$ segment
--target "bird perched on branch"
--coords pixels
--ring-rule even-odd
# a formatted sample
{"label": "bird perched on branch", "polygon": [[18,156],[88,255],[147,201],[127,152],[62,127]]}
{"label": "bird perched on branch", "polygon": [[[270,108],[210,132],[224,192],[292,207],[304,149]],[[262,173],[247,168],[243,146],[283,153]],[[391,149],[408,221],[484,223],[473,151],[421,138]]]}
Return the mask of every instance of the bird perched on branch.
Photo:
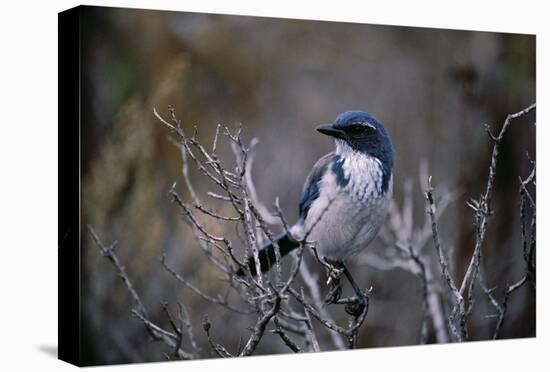
{"label": "bird perched on branch", "polygon": [[[322,157],[314,166],[305,183],[299,206],[299,220],[287,231],[277,236],[276,241],[282,257],[300,245],[304,238],[314,242],[317,255],[331,266],[338,268],[345,274],[357,295],[356,303],[346,306],[346,312],[355,315],[360,314],[366,306],[366,297],[351,275],[344,262],[358,252],[366,248],[375,237],[382,225],[387,213],[392,193],[394,154],[391,142],[387,132],[382,124],[367,112],[359,111],[348,111],[339,115],[333,123],[320,125],[316,131],[334,138],[336,147],[334,151]],[[275,246],[270,242],[260,250],[261,272],[267,271],[275,262]],[[336,303],[341,297],[341,285],[338,277],[334,277],[332,290],[325,300],[330,303]],[[247,260],[251,275],[256,275],[256,266],[252,257]],[[244,275],[242,268],[237,274]]]}

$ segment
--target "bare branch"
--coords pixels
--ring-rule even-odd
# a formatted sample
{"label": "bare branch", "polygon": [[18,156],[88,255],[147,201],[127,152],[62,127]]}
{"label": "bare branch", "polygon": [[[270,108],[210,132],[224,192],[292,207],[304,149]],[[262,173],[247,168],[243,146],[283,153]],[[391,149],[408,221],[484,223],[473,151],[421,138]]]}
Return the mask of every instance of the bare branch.
{"label": "bare branch", "polygon": [[[446,257],[442,250],[436,217],[436,208],[433,195],[433,189],[431,185],[431,176],[428,180],[428,185],[425,194],[427,202],[427,212],[431,221],[433,239],[443,276],[454,298],[455,303],[449,323],[451,330],[457,339],[459,341],[463,341],[466,335],[465,332],[465,326],[462,322],[466,314],[463,297],[450,273]],[[457,315],[461,318],[461,322],[458,329],[454,323],[454,319]]]}
{"label": "bare branch", "polygon": [[297,353],[301,353],[302,351],[300,347],[286,334],[281,326],[279,321],[276,315],[273,319],[276,328],[270,331],[271,332],[278,335],[286,346],[290,348],[293,352]]}
{"label": "bare branch", "polygon": [[117,257],[114,252],[119,242],[115,241],[110,247],[105,247],[97,235],[92,226],[88,225],[88,230],[94,241],[99,249],[102,256],[107,258],[113,264],[119,275],[122,280],[127,288],[133,299],[138,309],[138,311],[147,316],[147,312],[141,300],[127,274],[125,269],[122,265]]}
{"label": "bare branch", "polygon": [[217,355],[222,358],[233,357],[234,357],[226,348],[219,344],[213,341],[213,340],[210,333],[211,325],[208,315],[205,314],[203,318],[203,329],[205,332],[207,336],[209,342],[212,348]]}
{"label": "bare branch", "polygon": [[[431,219],[434,243],[439,257],[442,273],[450,289],[455,302],[449,320],[449,325],[457,340],[461,341],[467,338],[466,324],[471,313],[475,302],[474,287],[477,282],[481,282],[482,288],[494,306],[498,309],[499,319],[495,336],[502,325],[506,305],[495,306],[496,301],[479,277],[482,248],[487,230],[488,220],[491,214],[491,200],[493,187],[496,174],[496,169],[499,152],[499,147],[512,120],[520,117],[535,109],[537,104],[533,104],[523,110],[513,114],[508,115],[502,126],[498,136],[492,134],[488,125],[485,126],[490,137],[494,143],[492,151],[488,177],[486,187],[479,200],[473,200],[467,204],[474,212],[475,240],[474,250],[459,288],[455,283],[449,271],[448,265],[442,251],[435,216],[435,204],[433,200],[433,192],[429,180],[426,192],[426,198],[428,202],[428,213]],[[508,287],[505,293],[505,302],[511,292],[516,289],[516,285]],[[524,224],[522,220],[522,232],[525,233]],[[520,287],[524,283],[521,281],[516,283]],[[463,299],[467,296],[468,300],[467,305]],[[458,324],[454,323],[458,318]],[[526,248],[524,243],[524,252]]]}
{"label": "bare branch", "polygon": [[[180,329],[182,330],[182,336],[183,334],[183,329],[186,328],[188,338],[190,342],[192,348],[197,356],[200,354],[200,348],[199,348],[194,335],[193,329],[188,312],[184,304],[178,301],[179,314],[181,315],[179,317],[181,325]],[[181,343],[180,346],[181,348]]]}
{"label": "bare branch", "polygon": [[206,294],[197,287],[185,279],[166,263],[165,255],[162,255],[161,259],[161,263],[168,273],[170,273],[177,281],[181,283],[186,287],[190,289],[199,296],[205,300],[214,304],[219,305],[226,308],[231,311],[241,314],[249,314],[250,312],[235,307],[226,302],[225,300],[219,297],[216,298]]}
{"label": "bare branch", "polygon": [[277,294],[275,296],[274,303],[270,310],[263,314],[258,320],[254,328],[253,332],[243,350],[241,351],[240,356],[244,356],[251,355],[255,350],[260,341],[264,334],[267,325],[270,320],[276,315],[280,308],[281,302],[281,297]]}
{"label": "bare branch", "polygon": [[147,311],[128,276],[124,268],[121,264],[114,252],[117,244],[116,240],[109,248],[104,246],[92,227],[88,224],[88,230],[94,241],[98,247],[102,256],[106,257],[113,264],[131,295],[138,308],[131,311],[138,318],[145,324],[147,330],[153,339],[161,340],[174,351],[177,357],[181,359],[194,359],[195,355],[187,352],[179,347],[178,340],[178,336],[163,329],[147,319]]}
{"label": "bare branch", "polygon": [[498,337],[504,321],[507,309],[508,301],[511,294],[523,286],[527,281],[527,276],[523,276],[520,280],[513,284],[508,286],[507,287],[504,292],[504,296],[502,301],[499,307],[500,308],[498,320],[493,335],[493,339],[497,339]]}
{"label": "bare branch", "polygon": [[[320,347],[316,336],[315,333],[311,319],[309,310],[307,306],[304,306],[305,320],[308,338],[312,348],[312,352],[316,352],[320,351]],[[303,289],[301,289],[301,298],[305,298],[303,291]]]}

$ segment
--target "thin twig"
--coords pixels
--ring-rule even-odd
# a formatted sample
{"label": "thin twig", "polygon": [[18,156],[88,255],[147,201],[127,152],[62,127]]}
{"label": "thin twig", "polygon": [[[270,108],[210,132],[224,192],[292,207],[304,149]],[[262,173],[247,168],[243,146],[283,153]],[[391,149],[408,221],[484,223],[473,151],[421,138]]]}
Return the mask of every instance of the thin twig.
{"label": "thin twig", "polygon": [[300,347],[286,334],[281,326],[279,321],[276,315],[273,319],[276,328],[270,331],[271,332],[278,335],[286,346],[290,348],[293,352],[297,353],[301,353],[302,351]]}
{"label": "thin twig", "polygon": [[433,239],[443,276],[454,298],[455,303],[449,323],[451,330],[459,342],[465,339],[465,329],[461,323],[458,329],[454,323],[454,319],[457,315],[457,312],[461,320],[464,319],[465,313],[464,301],[463,297],[450,273],[446,257],[443,251],[440,240],[436,216],[436,208],[433,195],[433,189],[431,185],[431,177],[428,178],[428,185],[425,194],[427,202],[427,212],[431,221]]}
{"label": "thin twig", "polygon": [[244,356],[251,355],[255,350],[264,334],[266,327],[268,323],[278,312],[280,308],[281,302],[281,297],[277,293],[275,296],[274,303],[270,310],[264,313],[258,320],[255,326],[252,334],[249,339],[244,348],[239,355]]}
{"label": "thin twig", "polygon": [[178,336],[166,331],[160,327],[148,320],[147,311],[126,272],[125,269],[120,262],[114,251],[117,245],[116,240],[110,247],[105,247],[92,227],[88,224],[88,230],[94,241],[98,247],[102,256],[106,257],[113,264],[131,295],[137,307],[131,312],[140,319],[145,325],[147,330],[153,339],[162,340],[170,349],[174,350],[178,358],[183,359],[194,359],[195,355],[189,353],[178,347]]}

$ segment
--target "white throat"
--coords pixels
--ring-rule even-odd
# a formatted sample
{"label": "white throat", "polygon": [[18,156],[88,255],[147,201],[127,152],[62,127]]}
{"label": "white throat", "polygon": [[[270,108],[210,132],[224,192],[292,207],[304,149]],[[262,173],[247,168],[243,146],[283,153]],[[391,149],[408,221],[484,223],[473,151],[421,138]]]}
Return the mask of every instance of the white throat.
{"label": "white throat", "polygon": [[362,199],[367,196],[372,196],[381,193],[382,187],[382,182],[383,174],[381,161],[379,159],[367,154],[356,151],[352,148],[344,141],[337,139],[335,154],[341,157],[342,167],[345,177],[350,180],[347,189],[357,198]]}

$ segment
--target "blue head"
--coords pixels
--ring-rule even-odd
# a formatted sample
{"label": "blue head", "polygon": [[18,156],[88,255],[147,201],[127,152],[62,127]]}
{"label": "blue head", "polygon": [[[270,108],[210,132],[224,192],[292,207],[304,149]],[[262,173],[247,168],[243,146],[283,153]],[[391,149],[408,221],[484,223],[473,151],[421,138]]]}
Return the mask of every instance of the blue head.
{"label": "blue head", "polygon": [[340,114],[333,123],[320,125],[317,130],[322,133],[334,137],[337,141],[344,141],[352,150],[377,158],[380,162],[385,170],[391,172],[394,164],[394,154],[390,138],[384,126],[375,118],[368,113],[363,111],[347,111]]}

